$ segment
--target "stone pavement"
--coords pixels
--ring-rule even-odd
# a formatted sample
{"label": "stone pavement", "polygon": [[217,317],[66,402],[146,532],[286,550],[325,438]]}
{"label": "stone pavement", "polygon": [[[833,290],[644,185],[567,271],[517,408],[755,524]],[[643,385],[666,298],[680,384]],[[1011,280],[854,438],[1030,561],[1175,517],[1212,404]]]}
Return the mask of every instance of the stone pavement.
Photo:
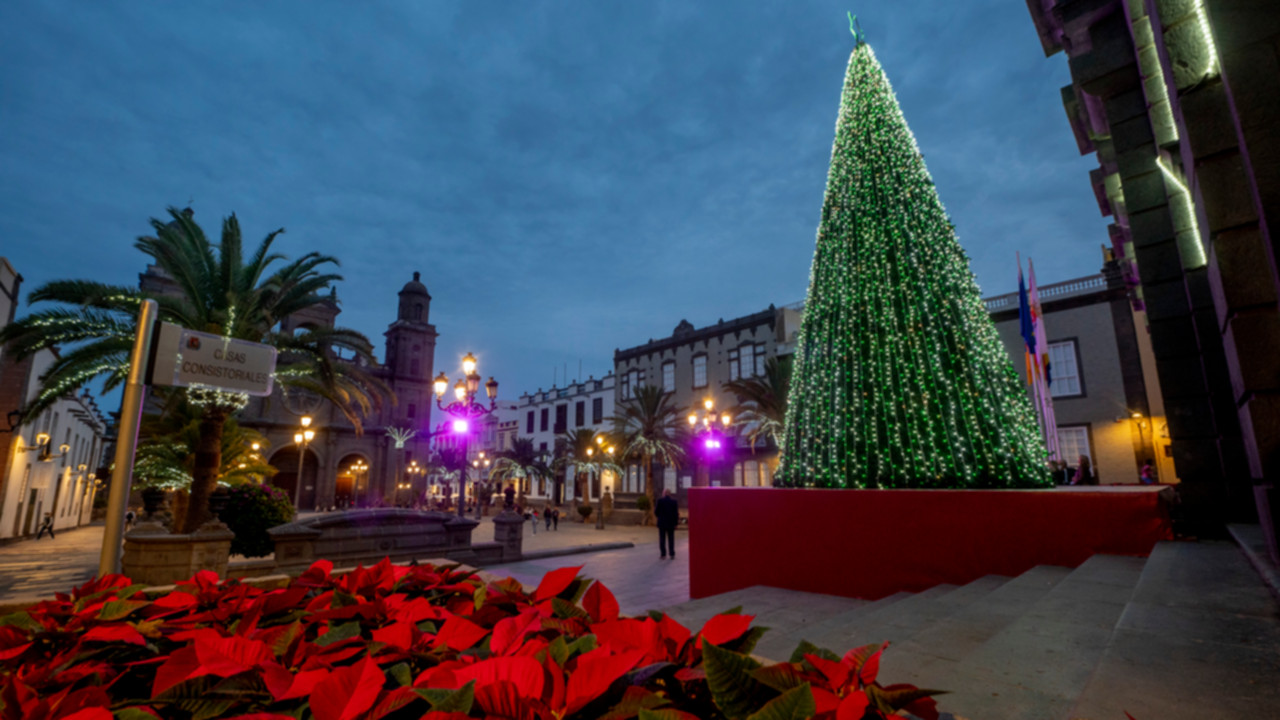
{"label": "stone pavement", "polygon": [[0,603],[20,598],[44,599],[53,597],[55,592],[68,592],[73,588],[91,579],[96,575],[102,546],[103,526],[100,521],[87,526],[57,531],[55,539],[25,540],[0,546]]}
{"label": "stone pavement", "polygon": [[[58,531],[55,539],[25,540],[0,546],[0,604],[29,599],[33,602],[52,597],[55,592],[65,592],[95,577],[98,565],[104,528],[101,522],[78,528]],[[653,527],[611,526],[599,531],[591,524],[561,521],[558,530],[545,531],[541,525],[537,535],[533,535],[529,522],[524,525],[524,552],[565,549],[603,543],[629,542],[641,546],[657,545],[657,532]],[[493,541],[492,517],[486,517],[472,535],[476,541]],[[551,566],[573,565],[574,555],[559,558],[560,564]],[[688,599],[687,577],[684,583],[684,599]],[[678,532],[677,537],[687,539],[687,532]]]}

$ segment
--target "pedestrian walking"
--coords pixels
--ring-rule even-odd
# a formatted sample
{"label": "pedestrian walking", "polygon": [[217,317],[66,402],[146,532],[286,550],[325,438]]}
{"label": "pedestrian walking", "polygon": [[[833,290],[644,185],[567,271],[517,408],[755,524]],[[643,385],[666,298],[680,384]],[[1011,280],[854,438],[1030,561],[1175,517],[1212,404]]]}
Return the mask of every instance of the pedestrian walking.
{"label": "pedestrian walking", "polygon": [[531,521],[532,527],[532,533],[535,537],[537,535],[538,519],[536,510],[528,509],[524,515],[525,520]]}
{"label": "pedestrian walking", "polygon": [[515,499],[515,492],[514,485],[509,484],[504,491],[505,509],[510,510],[514,509]]}
{"label": "pedestrian walking", "polygon": [[47,532],[51,539],[55,539],[53,525],[53,521],[51,513],[45,513],[42,524],[35,539],[38,540]]}
{"label": "pedestrian walking", "polygon": [[552,508],[549,502],[544,505],[543,515],[544,523],[544,529],[550,532],[552,521]]}
{"label": "pedestrian walking", "polygon": [[655,514],[659,534],[661,557],[665,558],[669,556],[674,559],[675,555],[674,548],[674,531],[679,521],[679,510],[678,503],[670,489],[664,491],[663,497],[659,499],[655,505]]}
{"label": "pedestrian walking", "polygon": [[136,516],[133,510],[129,509],[125,515],[125,528],[126,532],[132,528],[135,522]]}
{"label": "pedestrian walking", "polygon": [[553,508],[551,512],[551,516],[554,530],[558,531],[558,521],[560,516],[560,512],[558,508]]}

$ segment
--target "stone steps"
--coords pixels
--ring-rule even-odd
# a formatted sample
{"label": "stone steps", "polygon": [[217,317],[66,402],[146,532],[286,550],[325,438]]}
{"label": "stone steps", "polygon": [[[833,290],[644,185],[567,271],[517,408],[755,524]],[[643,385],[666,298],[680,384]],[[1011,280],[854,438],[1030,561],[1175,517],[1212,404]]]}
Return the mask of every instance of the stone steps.
{"label": "stone steps", "polygon": [[1280,606],[1236,545],[1223,542],[1169,542],[1158,545],[1149,559],[1096,555],[1075,569],[1041,565],[1013,578],[989,576],[960,587],[941,585],[919,593],[900,593],[872,603],[759,587],[685,603],[668,611],[694,630],[713,614],[740,604],[761,625],[773,628],[755,648],[758,656],[785,661],[802,638],[840,653],[860,645],[888,640],[893,643],[882,659],[880,678],[886,684],[902,682],[949,691],[938,699],[944,718],[1039,719],[1124,718],[1126,710],[1139,720],[1280,716]]}

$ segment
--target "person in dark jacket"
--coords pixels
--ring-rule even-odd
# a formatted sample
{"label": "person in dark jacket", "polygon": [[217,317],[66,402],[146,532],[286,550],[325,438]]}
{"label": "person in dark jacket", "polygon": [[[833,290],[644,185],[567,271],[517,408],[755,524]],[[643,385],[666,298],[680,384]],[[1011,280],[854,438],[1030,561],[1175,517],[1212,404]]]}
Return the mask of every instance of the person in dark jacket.
{"label": "person in dark jacket", "polygon": [[663,496],[655,503],[655,515],[659,533],[661,557],[675,557],[674,546],[674,531],[679,522],[679,509],[677,500],[673,496],[671,490],[665,490]]}

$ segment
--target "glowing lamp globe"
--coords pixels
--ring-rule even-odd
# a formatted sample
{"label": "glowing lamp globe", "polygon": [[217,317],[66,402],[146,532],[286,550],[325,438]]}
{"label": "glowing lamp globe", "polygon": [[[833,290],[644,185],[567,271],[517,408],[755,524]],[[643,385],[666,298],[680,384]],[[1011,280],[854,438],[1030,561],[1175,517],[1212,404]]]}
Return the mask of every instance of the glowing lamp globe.
{"label": "glowing lamp globe", "polygon": [[464,419],[452,420],[452,431],[456,434],[465,434],[469,432],[469,422]]}

